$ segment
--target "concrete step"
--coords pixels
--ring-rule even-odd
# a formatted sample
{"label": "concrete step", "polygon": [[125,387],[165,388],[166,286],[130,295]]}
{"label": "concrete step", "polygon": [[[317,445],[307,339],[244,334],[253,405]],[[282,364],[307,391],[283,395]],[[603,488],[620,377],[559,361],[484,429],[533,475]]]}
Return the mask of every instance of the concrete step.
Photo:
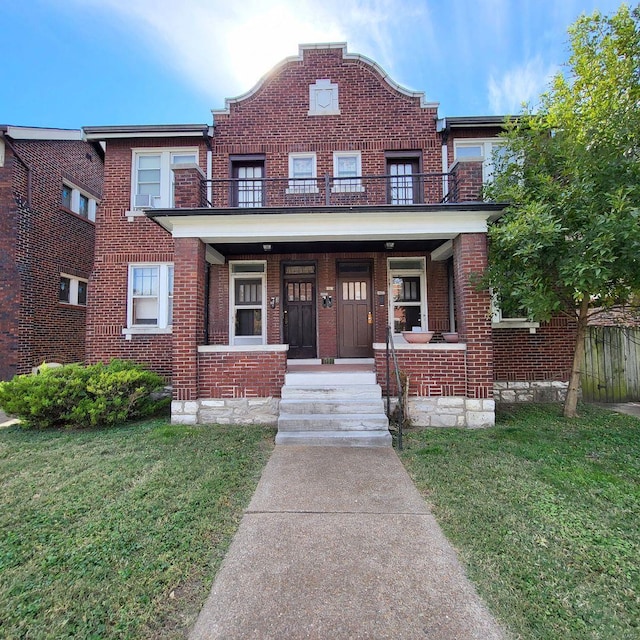
{"label": "concrete step", "polygon": [[365,414],[361,415],[355,414],[294,414],[280,413],[278,420],[278,431],[342,431],[346,432],[353,431],[365,431],[388,430],[388,420],[385,414]]}
{"label": "concrete step", "polygon": [[335,388],[350,385],[376,384],[376,374],[372,371],[343,372],[326,370],[316,372],[287,372],[285,375],[285,386],[330,386]]}
{"label": "concrete step", "polygon": [[307,431],[283,432],[279,431],[275,440],[276,444],[324,446],[343,446],[366,447],[389,447],[392,443],[391,435],[388,430],[381,430],[379,431]]}
{"label": "concrete step", "polygon": [[284,399],[323,399],[339,400],[342,399],[354,399],[366,401],[380,399],[382,396],[381,387],[376,384],[358,384],[337,386],[332,383],[321,386],[317,385],[304,385],[290,386],[286,385],[282,387],[281,396]]}
{"label": "concrete step", "polygon": [[384,414],[385,407],[382,398],[376,397],[369,399],[364,399],[336,398],[332,396],[324,397],[316,397],[310,398],[282,398],[280,402],[280,414],[322,414]]}

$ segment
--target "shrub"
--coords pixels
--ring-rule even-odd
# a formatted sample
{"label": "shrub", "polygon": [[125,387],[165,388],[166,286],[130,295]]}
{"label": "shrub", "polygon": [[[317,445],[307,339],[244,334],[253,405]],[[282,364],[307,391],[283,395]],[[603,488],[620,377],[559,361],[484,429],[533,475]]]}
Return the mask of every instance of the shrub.
{"label": "shrub", "polygon": [[157,400],[151,393],[164,385],[162,377],[130,361],[114,360],[107,365],[100,363],[88,366],[72,365],[49,369],[44,367],[39,375],[17,375],[10,381],[0,383],[0,405],[6,412],[19,418],[25,425],[39,428],[68,427],[72,428],[107,427],[135,418],[146,416],[158,410],[167,403],[168,399]]}

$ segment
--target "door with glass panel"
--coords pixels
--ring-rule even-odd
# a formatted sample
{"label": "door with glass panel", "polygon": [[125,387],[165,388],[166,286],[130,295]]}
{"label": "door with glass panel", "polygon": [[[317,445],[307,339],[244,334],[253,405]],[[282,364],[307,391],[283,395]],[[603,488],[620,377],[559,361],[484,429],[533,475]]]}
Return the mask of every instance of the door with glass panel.
{"label": "door with glass panel", "polygon": [[317,357],[317,342],[316,319],[317,311],[316,300],[315,264],[288,264],[284,266],[283,281],[283,326],[284,342],[289,345],[288,357],[292,359]]}
{"label": "door with glass panel", "polygon": [[344,358],[372,357],[373,352],[372,346],[373,340],[373,313],[371,283],[371,265],[367,263],[357,263],[346,262],[338,264],[337,308],[338,330],[338,356]]}
{"label": "door with glass panel", "polygon": [[395,159],[388,161],[387,166],[388,176],[388,203],[395,205],[406,205],[422,203],[422,195],[420,185],[418,159]]}
{"label": "door with glass panel", "polygon": [[251,162],[236,162],[233,166],[233,176],[235,179],[233,185],[232,202],[232,206],[243,208],[252,208],[264,206],[264,163],[261,161],[253,161]]}

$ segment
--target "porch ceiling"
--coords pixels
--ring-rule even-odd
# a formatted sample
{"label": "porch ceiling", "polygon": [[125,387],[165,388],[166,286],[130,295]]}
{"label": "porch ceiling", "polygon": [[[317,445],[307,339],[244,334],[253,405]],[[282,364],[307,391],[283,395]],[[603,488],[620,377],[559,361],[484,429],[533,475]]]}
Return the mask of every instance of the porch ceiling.
{"label": "porch ceiling", "polygon": [[423,248],[426,241],[435,241],[435,246],[462,233],[482,233],[486,231],[488,220],[499,217],[503,206],[487,204],[451,205],[415,205],[411,207],[390,206],[371,208],[335,208],[304,210],[242,209],[221,210],[217,209],[185,209],[145,210],[147,215],[177,238],[196,237],[216,247],[242,244],[242,253],[246,252],[248,246],[262,247],[262,243],[299,248],[301,242],[334,247],[336,243],[361,247],[366,246],[378,249],[388,242],[404,243],[406,251],[416,242]]}

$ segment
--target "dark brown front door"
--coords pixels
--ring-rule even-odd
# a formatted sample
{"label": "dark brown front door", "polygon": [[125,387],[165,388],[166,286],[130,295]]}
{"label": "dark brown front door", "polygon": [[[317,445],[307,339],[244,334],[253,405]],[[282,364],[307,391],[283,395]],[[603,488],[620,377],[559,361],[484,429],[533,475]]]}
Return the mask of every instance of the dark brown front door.
{"label": "dark brown front door", "polygon": [[284,329],[284,341],[289,344],[288,357],[293,359],[298,358],[316,358],[316,292],[315,277],[298,277],[285,275],[284,284],[284,317],[283,321]]}
{"label": "dark brown front door", "polygon": [[338,264],[338,355],[343,358],[350,357],[372,357],[373,329],[371,279],[371,267],[369,263],[352,263],[346,262]]}

